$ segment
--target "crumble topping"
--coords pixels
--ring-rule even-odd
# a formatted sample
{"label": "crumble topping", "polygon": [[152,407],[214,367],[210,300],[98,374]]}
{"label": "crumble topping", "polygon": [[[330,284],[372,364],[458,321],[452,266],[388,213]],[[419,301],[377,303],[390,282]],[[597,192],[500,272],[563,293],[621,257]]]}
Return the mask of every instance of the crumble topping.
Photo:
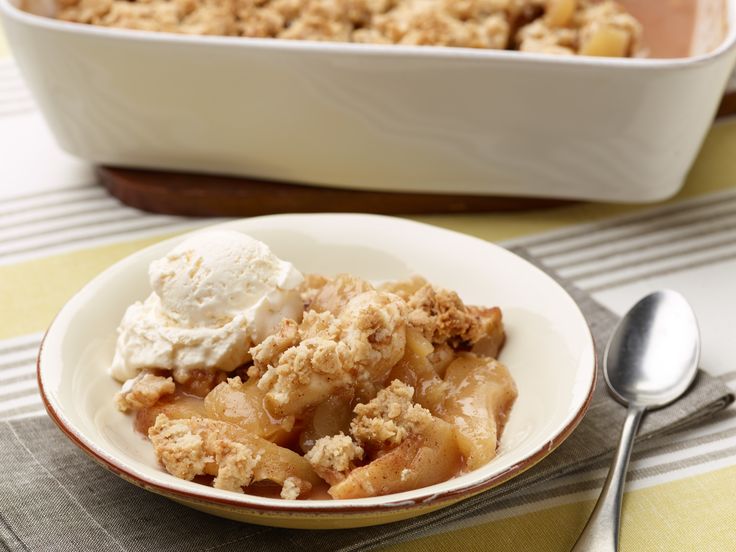
{"label": "crumble topping", "polygon": [[280,496],[283,499],[295,500],[307,493],[311,488],[311,484],[295,476],[291,476],[286,478],[283,484]]}
{"label": "crumble topping", "polygon": [[342,330],[340,320],[334,316],[330,311],[318,312],[311,310],[304,315],[302,323],[299,328],[302,339],[318,337],[322,337],[333,340],[338,340]]}
{"label": "crumble topping", "polygon": [[484,338],[504,333],[501,324],[500,310],[466,306],[456,292],[432,286],[421,277],[415,277],[410,280],[393,284],[386,284],[384,288],[401,296],[407,303],[409,310],[407,319],[410,325],[420,331],[425,338],[435,345],[442,345],[446,343],[453,347],[472,345]]}
{"label": "crumble topping", "polygon": [[377,396],[366,404],[358,404],[353,411],[356,415],[351,424],[351,433],[359,443],[369,444],[381,447],[386,445],[393,446],[399,445],[408,435],[416,433],[427,424],[431,423],[433,417],[429,411],[421,406],[413,403],[414,389],[410,386],[398,380],[394,380],[389,386],[378,392]]}
{"label": "crumble topping", "polygon": [[311,273],[303,274],[304,278],[298,289],[303,301],[305,311],[314,310],[311,306],[316,296],[320,293],[322,289],[331,279],[321,274]]}
{"label": "crumble topping", "polygon": [[285,415],[303,411],[306,407],[316,404],[331,394],[334,390],[351,385],[351,379],[345,347],[333,340],[317,338],[309,338],[286,350],[281,356],[276,366],[270,366],[257,384],[260,389],[267,392],[266,397],[269,405],[276,413]]}
{"label": "crumble topping", "polygon": [[640,47],[642,32],[641,24],[615,1],[607,0],[596,2],[589,0],[556,0],[552,3],[559,9],[548,11],[546,17],[537,19],[521,28],[515,37],[520,51],[569,55],[575,54],[629,56],[636,54]]}
{"label": "crumble topping", "polygon": [[254,479],[254,471],[261,457],[246,445],[225,439],[214,442],[214,461],[218,467],[217,475],[213,483],[214,488],[242,492],[242,487],[248,486]]}
{"label": "crumble topping", "polygon": [[[160,414],[148,433],[158,459],[171,474],[186,480],[192,480],[195,476],[205,474],[216,475],[213,486],[217,488],[242,492],[242,487],[250,484],[253,480],[253,473],[262,455],[248,446],[228,438],[225,423],[200,417],[170,420],[165,414]],[[208,469],[208,464],[215,466],[214,470]]]}
{"label": "crumble topping", "polygon": [[567,27],[557,27],[551,26],[541,19],[539,19],[521,28],[517,36],[519,50],[523,52],[531,52],[564,55],[574,55],[578,42],[578,31]]}
{"label": "crumble topping", "polygon": [[341,432],[337,435],[323,437],[317,440],[312,448],[305,456],[317,474],[330,484],[333,485],[343,480],[346,476],[355,466],[355,461],[363,458],[364,452],[363,448],[359,446],[348,436]]}
{"label": "crumble topping", "polygon": [[180,419],[170,420],[166,415],[162,414],[157,417],[155,424],[149,430],[148,435],[153,445],[157,457],[170,474],[186,480],[192,480],[196,475],[204,474],[206,463],[214,461],[214,454],[206,454],[204,439],[198,434],[192,431],[191,423],[186,419]]}
{"label": "crumble topping", "polygon": [[175,393],[175,385],[171,377],[163,377],[152,374],[148,372],[141,372],[135,377],[126,381],[121,390],[115,396],[115,401],[118,408],[121,412],[127,412],[153,406],[160,398]]}
{"label": "crumble topping", "polygon": [[[186,480],[191,480],[198,475],[214,475],[213,487],[243,493],[243,488],[257,481],[269,480],[282,485],[282,493],[295,498],[312,490],[312,483],[302,478],[314,477],[312,470],[304,460],[295,453],[252,435],[229,423],[199,416],[183,419],[170,419],[164,414],[159,414],[154,425],[149,429],[148,434],[158,459],[169,473]],[[287,454],[279,459],[277,451]],[[303,467],[308,468],[309,473],[305,474]],[[300,461],[304,466],[294,464]]]}
{"label": "crumble topping", "polygon": [[254,378],[259,378],[265,373],[269,366],[276,365],[280,356],[288,349],[297,345],[300,341],[299,332],[299,326],[296,321],[289,319],[285,319],[281,321],[278,331],[250,350],[250,354],[252,355],[253,365],[248,368],[248,376]]}
{"label": "crumble topping", "polygon": [[396,295],[384,292],[370,291],[355,296],[348,302],[339,317],[342,330],[340,336],[354,365],[356,392],[362,400],[369,400],[382,388],[392,368],[403,356],[406,345],[406,306],[403,300]]}
{"label": "crumble topping", "polygon": [[302,293],[306,306],[305,310],[313,310],[319,312],[328,311],[337,315],[347,304],[354,297],[365,292],[373,291],[374,287],[367,281],[349,274],[342,273],[331,279],[323,277],[311,278],[305,281]]}
{"label": "crumble topping", "polygon": [[[384,292],[369,291],[353,296],[337,316],[328,311],[308,311],[297,330],[300,342],[281,351],[286,342],[277,336],[272,340],[268,339],[251,351],[255,361],[252,374],[263,373],[257,387],[266,392],[267,405],[277,415],[294,414],[320,402],[339,389],[353,389],[362,397],[371,398],[386,379],[391,368],[403,355],[406,342],[404,315],[406,308],[404,302],[398,296]],[[272,355],[268,351],[282,352]]]}
{"label": "crumble topping", "polygon": [[[594,55],[634,55],[639,45],[641,25],[616,2],[591,0],[131,0],[61,0],[58,17],[64,20],[103,26],[198,35],[216,35],[387,44],[424,45],[500,49],[516,48],[523,51],[565,54],[588,53]],[[603,43],[598,52],[585,46]]]}

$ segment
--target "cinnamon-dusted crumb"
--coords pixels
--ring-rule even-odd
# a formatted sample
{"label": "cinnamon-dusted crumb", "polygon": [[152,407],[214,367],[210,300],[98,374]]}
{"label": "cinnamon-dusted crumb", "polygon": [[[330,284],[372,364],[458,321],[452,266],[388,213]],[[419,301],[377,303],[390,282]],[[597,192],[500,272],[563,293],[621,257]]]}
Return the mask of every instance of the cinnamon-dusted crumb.
{"label": "cinnamon-dusted crumb", "polygon": [[408,435],[418,432],[424,426],[432,421],[432,415],[428,410],[413,402],[414,388],[398,380],[394,380],[389,386],[378,392],[377,396],[366,404],[360,404],[355,407],[354,411],[356,415],[351,424],[351,434],[359,443],[372,445],[380,448],[399,445]]}
{"label": "cinnamon-dusted crumb", "polygon": [[372,19],[372,27],[356,30],[352,38],[357,42],[374,42],[416,45],[437,45],[458,47],[504,49],[508,43],[510,32],[510,26],[506,13],[497,9],[482,13],[478,10],[475,17],[460,18],[452,10],[448,10],[446,2],[405,1],[398,3],[397,7],[385,13],[377,15]]}
{"label": "cinnamon-dusted crumb", "polygon": [[541,19],[537,19],[531,23],[521,28],[517,34],[517,40],[520,51],[529,52],[563,55],[574,55],[578,47],[579,38],[579,34],[577,30],[565,27],[554,27],[550,26]]}
{"label": "cinnamon-dusted crumb", "polygon": [[342,273],[333,278],[328,278],[311,275],[305,278],[305,282],[302,286],[302,296],[305,301],[305,310],[313,310],[317,312],[329,311],[334,314],[338,314],[352,298],[362,293],[374,290],[374,286],[367,281],[350,274]]}
{"label": "cinnamon-dusted crumb", "polygon": [[458,295],[453,291],[434,288],[431,284],[426,284],[410,297],[407,303],[410,309],[409,320],[410,324],[419,329],[428,340],[436,344],[449,342],[454,345],[464,342],[473,342],[479,340],[481,331],[477,319],[468,313]]}
{"label": "cinnamon-dusted crumb", "polygon": [[633,55],[638,47],[642,26],[617,3],[610,0],[599,2],[595,0],[131,0],[62,0],[58,17],[64,20],[112,27],[191,34],[391,44],[426,45],[498,49],[518,48],[523,51],[572,54],[577,53],[590,35],[601,25],[612,26],[624,30],[631,46],[623,55]]}
{"label": "cinnamon-dusted crumb", "polygon": [[175,393],[175,385],[171,377],[162,377],[146,372],[142,372],[135,377],[126,381],[121,390],[115,396],[115,401],[119,410],[123,412],[127,412],[153,406],[161,397]]}
{"label": "cinnamon-dusted crumb", "polygon": [[383,288],[396,293],[404,298],[409,308],[408,323],[421,332],[423,336],[436,346],[448,344],[452,347],[470,346],[485,338],[491,337],[497,340],[503,341],[503,329],[499,309],[489,309],[466,306],[456,292],[433,286],[420,277],[415,277],[409,280],[387,284]]}
{"label": "cinnamon-dusted crumb", "polygon": [[299,327],[299,334],[303,340],[315,337],[320,337],[333,340],[339,340],[341,335],[342,327],[340,319],[336,317],[329,311],[321,312],[311,310],[304,315],[302,322]]}
{"label": "cinnamon-dusted crumb", "polygon": [[214,488],[242,492],[242,487],[248,486],[253,480],[253,473],[260,459],[260,455],[258,455],[247,445],[223,439],[214,442],[214,460],[218,467],[218,471],[213,483]]}
{"label": "cinnamon-dusted crumb", "polygon": [[359,446],[348,436],[341,432],[337,435],[323,437],[317,440],[312,448],[305,456],[317,474],[331,485],[343,480],[355,466],[355,461],[363,458],[364,452],[363,448]]}
{"label": "cinnamon-dusted crumb", "polygon": [[192,480],[195,476],[213,472],[207,465],[213,465],[216,476],[212,485],[217,488],[242,492],[242,487],[250,484],[253,480],[253,472],[261,458],[261,454],[245,444],[236,442],[227,437],[227,423],[200,417],[170,420],[165,414],[160,414],[148,433],[157,457],[169,473],[186,480]]}
{"label": "cinnamon-dusted crumb", "polygon": [[[328,277],[320,274],[312,273],[303,274],[304,279],[298,288],[303,301],[305,312],[312,310],[310,306],[316,296],[320,291],[330,280]],[[297,2],[301,0],[287,0],[290,1]]]}
{"label": "cinnamon-dusted crumb", "polygon": [[306,495],[312,488],[311,484],[295,476],[291,476],[286,478],[283,484],[280,496],[283,499],[295,500],[302,496]]}
{"label": "cinnamon-dusted crumb", "polygon": [[208,451],[205,445],[205,439],[197,432],[193,432],[191,425],[186,419],[180,419],[170,420],[166,415],[162,414],[157,417],[155,424],[149,430],[148,435],[152,442],[157,457],[169,473],[184,480],[191,480],[196,476],[205,473],[205,467],[207,463],[214,461],[214,450]]}
{"label": "cinnamon-dusted crumb", "polygon": [[334,390],[351,385],[351,363],[344,346],[336,341],[314,337],[301,341],[298,345],[290,348],[282,354],[276,366],[271,366],[258,382],[258,387],[267,393],[266,397],[268,405],[272,411],[280,415],[301,413],[305,409],[316,404],[331,394]]}
{"label": "cinnamon-dusted crumb", "polygon": [[288,479],[292,478],[285,493],[292,496],[297,488],[301,494],[307,494],[318,480],[311,467],[301,456],[288,449],[284,449],[237,426],[226,422],[198,416],[182,419],[171,419],[161,413],[147,433],[158,459],[168,472],[183,479],[192,480],[195,476],[205,474],[214,476],[213,487],[238,492],[253,483],[266,480],[279,484],[283,487]]}
{"label": "cinnamon-dusted crumb", "polygon": [[386,382],[391,369],[403,356],[406,345],[406,316],[407,310],[405,302],[396,295],[384,292],[370,291],[354,296],[340,313],[339,320],[341,328],[340,342],[346,346],[348,357],[352,360],[356,393],[361,400],[371,400]]}
{"label": "cinnamon-dusted crumb", "polygon": [[379,286],[378,289],[396,294],[404,300],[408,302],[411,297],[428,283],[426,279],[418,275],[414,275],[406,279],[386,282]]}
{"label": "cinnamon-dusted crumb", "polygon": [[[279,415],[299,414],[340,389],[354,390],[361,398],[372,398],[385,381],[392,367],[402,357],[406,343],[405,328],[406,306],[402,299],[395,295],[383,292],[367,291],[351,298],[337,316],[328,311],[320,312],[308,311],[298,329],[300,342],[285,350],[276,358],[269,359],[268,365],[263,368],[261,360],[256,361],[254,375],[265,369],[258,383],[259,388],[266,392],[266,404],[273,413]],[[260,346],[251,350],[254,358],[261,359]]]}
{"label": "cinnamon-dusted crumb", "polygon": [[288,349],[298,344],[300,340],[297,321],[289,319],[285,319],[281,321],[278,331],[274,334],[268,337],[258,345],[249,350],[254,364],[248,368],[248,377],[257,378],[263,375],[269,367],[277,364],[280,356]]}

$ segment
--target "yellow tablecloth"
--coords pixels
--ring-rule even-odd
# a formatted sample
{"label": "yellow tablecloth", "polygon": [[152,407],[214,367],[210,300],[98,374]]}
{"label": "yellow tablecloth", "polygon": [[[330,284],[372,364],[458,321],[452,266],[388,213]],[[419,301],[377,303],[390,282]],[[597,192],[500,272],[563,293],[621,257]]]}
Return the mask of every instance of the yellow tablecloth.
{"label": "yellow tablecloth", "polygon": [[[736,458],[729,465],[626,493],[623,515],[623,550],[638,551],[736,551]],[[66,299],[96,274],[115,261],[140,248],[165,237],[159,236],[109,243],[41,256],[0,266],[0,340],[43,331]],[[559,551],[569,550],[592,508],[592,500],[561,505],[495,520],[390,547],[397,552],[450,550]],[[522,213],[414,217],[419,220],[494,241],[507,240],[591,221],[599,221],[653,207],[637,205],[580,204],[561,208]],[[736,121],[723,121],[714,126],[682,191],[670,203],[736,188]],[[8,52],[0,32],[0,57]],[[727,306],[735,307],[736,286]],[[0,187],[3,176],[0,161]]]}

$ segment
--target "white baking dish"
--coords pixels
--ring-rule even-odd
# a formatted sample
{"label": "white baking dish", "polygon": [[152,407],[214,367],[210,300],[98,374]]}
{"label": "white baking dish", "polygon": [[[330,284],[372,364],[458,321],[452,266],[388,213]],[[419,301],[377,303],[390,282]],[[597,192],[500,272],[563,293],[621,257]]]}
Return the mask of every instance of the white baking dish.
{"label": "white baking dish", "polygon": [[16,7],[18,0],[0,0],[7,35],[23,74],[60,145],[69,152],[94,163],[232,174],[351,188],[574,198],[630,202],[662,200],[680,188],[709,126],[736,57],[735,0],[729,0],[729,30],[724,41],[711,53],[673,60],[568,58],[499,51],[424,47],[363,45],[219,37],[195,37],[101,28],[64,22],[23,12]]}

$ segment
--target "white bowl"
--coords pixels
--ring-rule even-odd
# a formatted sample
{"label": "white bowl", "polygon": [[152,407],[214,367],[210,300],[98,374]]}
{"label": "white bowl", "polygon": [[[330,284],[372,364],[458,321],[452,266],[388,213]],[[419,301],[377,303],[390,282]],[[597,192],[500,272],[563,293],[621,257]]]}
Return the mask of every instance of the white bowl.
{"label": "white bowl", "polygon": [[631,202],[656,201],[674,194],[681,186],[711,122],[736,56],[735,0],[729,0],[729,34],[712,53],[671,60],[560,57],[503,51],[434,47],[388,46],[224,37],[199,37],[104,28],[64,22],[19,11],[18,0],[0,0],[8,39],[23,74],[60,146],[70,153],[98,164],[231,174],[348,188],[569,198]]}
{"label": "white bowl", "polygon": [[148,440],[133,431],[132,419],[116,410],[112,398],[120,386],[106,373],[114,352],[115,330],[127,305],[148,295],[147,267],[150,261],[165,254],[182,237],[159,243],[124,259],[95,278],[65,305],[48,330],[39,356],[38,379],[48,411],[59,426],[81,448],[109,469],[138,485],[215,514],[255,523],[295,527],[344,527],[382,523],[417,515],[452,503],[503,482],[533,465],[560,444],[581,420],[591,398],[595,380],[594,344],[585,321],[574,301],[546,274],[504,249],[475,238],[406,220],[366,215],[281,215],[243,220],[223,225],[249,234],[269,244],[276,254],[293,262],[301,271],[331,274],[347,271],[375,281],[402,278],[418,272],[437,284],[454,289],[469,303],[502,307],[508,338],[500,359],[508,365],[520,392],[504,433],[498,456],[484,467],[451,480],[414,491],[380,497],[352,500],[278,500],[234,493],[175,478],[158,466]]}

